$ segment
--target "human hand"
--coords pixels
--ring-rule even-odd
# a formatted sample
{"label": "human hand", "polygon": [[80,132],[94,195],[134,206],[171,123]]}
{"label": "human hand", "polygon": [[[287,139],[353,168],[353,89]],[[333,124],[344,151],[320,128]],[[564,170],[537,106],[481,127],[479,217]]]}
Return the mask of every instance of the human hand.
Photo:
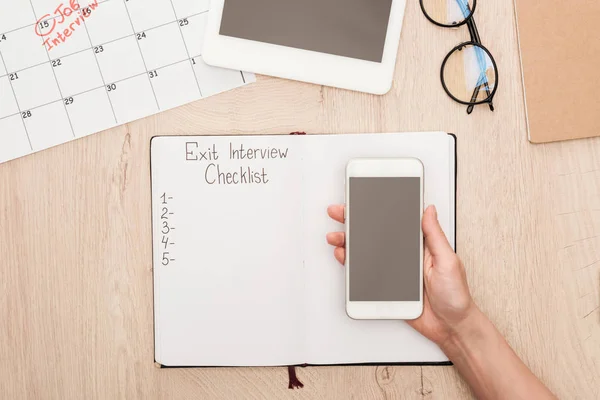
{"label": "human hand", "polygon": [[[426,209],[422,219],[422,226],[425,239],[423,272],[424,278],[424,302],[422,316],[415,320],[407,321],[413,328],[438,345],[443,346],[453,335],[458,333],[466,320],[478,311],[471,297],[467,283],[465,270],[461,261],[451,247],[437,219],[437,211],[433,205]],[[335,258],[342,264],[346,263],[345,232],[327,233],[327,242],[335,248],[334,252]],[[345,210],[343,204],[328,207],[328,213],[330,217],[341,223],[345,222],[344,214]]]}
{"label": "human hand", "polygon": [[[474,303],[468,289],[465,271],[461,261],[452,249],[439,224],[435,207],[431,206],[426,209],[422,219],[422,227],[425,238],[424,271],[424,307],[422,315],[418,319],[407,322],[416,330],[440,346],[470,386],[477,398],[496,399],[533,398],[538,399],[557,399],[531,372],[510,347],[500,333]],[[345,235],[342,231],[327,234],[327,242],[336,247],[334,253],[337,260],[344,265],[346,257]],[[328,210],[329,215],[338,222],[344,223],[344,206],[330,206]]]}

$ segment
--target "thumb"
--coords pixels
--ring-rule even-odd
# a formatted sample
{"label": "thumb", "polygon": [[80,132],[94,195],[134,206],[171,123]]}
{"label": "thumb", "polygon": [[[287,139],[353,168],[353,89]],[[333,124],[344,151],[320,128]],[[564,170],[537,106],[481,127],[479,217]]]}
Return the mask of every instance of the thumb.
{"label": "thumb", "polygon": [[422,219],[422,227],[425,239],[425,244],[429,249],[433,257],[440,257],[453,256],[454,252],[449,243],[439,223],[437,213],[435,206],[431,205],[426,209]]}

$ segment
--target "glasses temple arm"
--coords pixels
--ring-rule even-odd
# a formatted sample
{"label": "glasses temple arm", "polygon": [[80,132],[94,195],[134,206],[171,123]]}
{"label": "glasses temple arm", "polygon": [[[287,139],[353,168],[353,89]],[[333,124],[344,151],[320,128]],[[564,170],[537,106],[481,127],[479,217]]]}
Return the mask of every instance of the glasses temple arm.
{"label": "glasses temple arm", "polygon": [[[481,74],[479,79],[481,83],[475,88],[471,99],[471,103],[475,102],[479,92],[484,85],[486,92],[489,99],[488,103],[491,111],[494,111],[493,100],[490,95],[491,93],[486,74],[486,62],[484,58],[483,61],[481,55],[478,51],[477,56],[481,70]],[[481,41],[477,27],[473,17],[472,16],[472,10],[469,5],[468,0],[458,0],[459,5],[464,16],[468,18],[467,25],[472,42],[481,45]],[[470,104],[467,109],[467,113],[471,114],[474,108],[474,104]]]}
{"label": "glasses temple arm", "polygon": [[491,95],[491,93],[489,85],[487,79],[485,83],[484,83],[488,97],[488,104],[491,111],[494,111],[493,98]]}
{"label": "glasses temple arm", "polygon": [[[476,101],[478,94],[479,91],[481,87],[481,85],[480,85],[476,87],[475,88],[470,102],[473,103]],[[467,113],[470,114],[471,114],[474,108],[474,106],[475,105],[471,104],[467,107]]]}
{"label": "glasses temple arm", "polygon": [[[471,103],[475,103],[477,99],[478,94],[481,89],[482,86],[484,86],[487,94],[489,98],[490,94],[490,90],[488,82],[487,81],[482,84],[474,88],[473,94],[470,101]],[[490,96],[488,103],[491,111],[494,111],[493,100]],[[474,108],[474,104],[470,104],[467,108],[467,114],[471,114]]]}
{"label": "glasses temple arm", "polygon": [[[471,41],[477,44],[481,44],[481,40],[479,34],[474,18],[471,17],[468,21],[467,24],[471,38]],[[478,59],[480,66],[481,70],[481,74],[485,77],[486,71],[486,64],[485,60],[481,60],[480,54],[478,54]],[[483,86],[485,86],[485,89],[488,96],[489,97],[491,92],[490,89],[489,84],[486,77],[483,82]],[[471,101],[474,102],[477,97],[477,94],[481,88],[482,85],[475,87],[473,96]],[[491,98],[489,98],[489,103],[490,110],[494,111],[493,103]],[[472,111],[473,107],[469,106],[471,108],[466,111],[470,114],[470,111]]]}

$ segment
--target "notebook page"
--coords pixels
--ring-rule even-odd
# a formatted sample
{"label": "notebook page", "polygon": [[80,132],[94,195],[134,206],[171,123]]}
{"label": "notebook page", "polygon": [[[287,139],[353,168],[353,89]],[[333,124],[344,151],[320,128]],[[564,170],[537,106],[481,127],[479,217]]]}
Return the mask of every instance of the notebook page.
{"label": "notebook page", "polygon": [[328,136],[316,136],[308,138],[304,165],[305,181],[313,182],[303,196],[306,229],[304,235],[307,282],[307,329],[308,363],[327,364],[377,362],[440,362],[449,360],[437,346],[419,334],[402,321],[358,321],[350,319],[345,313],[345,271],[333,257],[333,250],[325,241],[326,232],[343,230],[343,226],[330,220],[326,213],[327,204],[344,204],[345,166],[349,159],[359,157],[416,157],[422,160],[425,167],[424,205],[433,204],[437,206],[441,224],[448,236],[453,237],[454,231],[453,223],[454,209],[451,205],[450,195],[454,196],[454,190],[450,186],[449,168],[454,172],[454,165],[450,166],[449,153],[452,137],[444,133],[395,134]]}
{"label": "notebook page", "polygon": [[169,366],[240,366],[296,364],[306,361],[303,337],[305,305],[301,250],[301,193],[301,140],[287,136],[272,137],[189,137],[155,137],[151,144],[155,319],[155,357],[157,362]]}

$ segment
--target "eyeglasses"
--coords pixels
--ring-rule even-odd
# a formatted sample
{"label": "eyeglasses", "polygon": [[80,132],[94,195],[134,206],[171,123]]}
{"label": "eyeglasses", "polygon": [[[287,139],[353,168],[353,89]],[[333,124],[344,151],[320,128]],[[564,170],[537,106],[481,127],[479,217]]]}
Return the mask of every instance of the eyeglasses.
{"label": "eyeglasses", "polygon": [[471,40],[458,45],[451,50],[443,61],[441,69],[441,80],[443,88],[450,97],[459,103],[467,105],[467,113],[471,114],[475,105],[488,103],[491,111],[494,111],[493,100],[498,84],[498,75],[496,63],[490,52],[482,45],[473,16],[476,6],[476,0],[472,0],[472,7],[467,0],[420,0],[420,5],[425,17],[435,25],[452,28],[466,24],[469,30]]}

